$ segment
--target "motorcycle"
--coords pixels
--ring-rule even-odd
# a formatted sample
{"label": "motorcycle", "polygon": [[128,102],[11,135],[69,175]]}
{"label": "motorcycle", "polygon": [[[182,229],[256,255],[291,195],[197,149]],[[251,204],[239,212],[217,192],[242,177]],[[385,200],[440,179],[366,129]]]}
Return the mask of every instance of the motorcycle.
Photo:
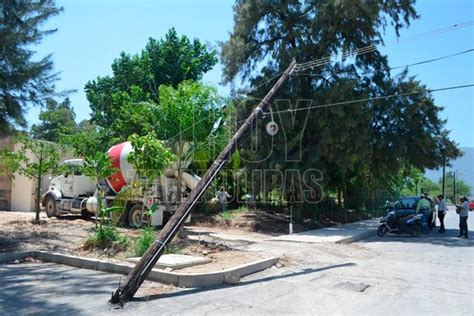
{"label": "motorcycle", "polygon": [[384,237],[388,233],[395,233],[399,234],[406,233],[410,234],[413,237],[418,237],[423,233],[422,224],[422,214],[412,214],[406,215],[402,214],[394,210],[389,210],[385,216],[381,218],[380,222],[381,224],[376,232],[379,237]]}

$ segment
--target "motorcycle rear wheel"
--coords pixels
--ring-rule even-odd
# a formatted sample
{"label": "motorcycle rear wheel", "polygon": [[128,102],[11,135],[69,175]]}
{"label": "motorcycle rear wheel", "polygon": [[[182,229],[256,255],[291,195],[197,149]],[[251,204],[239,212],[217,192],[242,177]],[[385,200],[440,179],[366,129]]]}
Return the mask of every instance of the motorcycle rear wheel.
{"label": "motorcycle rear wheel", "polygon": [[380,237],[384,237],[388,231],[388,227],[387,229],[386,225],[380,225],[377,231],[377,235]]}
{"label": "motorcycle rear wheel", "polygon": [[419,224],[416,225],[411,229],[410,234],[411,237],[420,237],[422,235],[423,229],[422,231],[422,226]]}

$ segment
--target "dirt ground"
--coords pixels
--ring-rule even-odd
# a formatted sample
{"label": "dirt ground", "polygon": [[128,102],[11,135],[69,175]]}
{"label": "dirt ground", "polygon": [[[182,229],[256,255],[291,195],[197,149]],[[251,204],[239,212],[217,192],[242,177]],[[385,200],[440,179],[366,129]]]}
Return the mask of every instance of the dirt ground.
{"label": "dirt ground", "polygon": [[[191,238],[196,236],[223,233],[231,235],[237,240],[246,240],[252,242],[262,241],[274,235],[288,234],[290,218],[285,212],[267,211],[250,209],[239,209],[211,215],[193,214],[193,219],[190,225],[186,227],[190,238],[184,239],[175,239],[170,247],[172,253],[186,254],[210,258],[212,263],[179,270],[183,272],[204,272],[221,270],[263,259],[262,254],[234,249],[227,243],[217,238]],[[132,243],[127,250],[121,251],[114,249],[85,249],[84,244],[86,238],[94,233],[95,219],[84,219],[80,216],[66,215],[59,218],[47,218],[43,212],[40,218],[40,224],[33,224],[34,213],[18,212],[0,212],[0,252],[40,250],[71,254],[76,256],[106,259],[110,261],[123,262],[130,257],[135,257],[133,242],[140,234],[140,229],[118,228],[119,232],[128,236]],[[314,223],[295,224],[293,226],[293,232],[303,231],[314,227]],[[333,226],[339,223],[328,220],[320,226]]]}
{"label": "dirt ground", "polygon": [[[10,212],[0,212],[0,252],[26,251],[33,250],[42,250],[70,254],[85,257],[107,259],[111,261],[123,262],[129,257],[134,257],[133,249],[117,253],[113,249],[95,250],[86,250],[83,245],[86,238],[94,232],[95,223],[94,219],[86,220],[79,216],[70,215],[59,218],[47,218],[42,212],[39,224],[33,224],[34,213]],[[208,264],[179,270],[183,272],[199,272],[216,271],[258,260],[263,258],[257,253],[250,253],[242,251],[234,250],[223,244],[201,240],[176,240],[172,244],[173,251],[180,254],[187,254],[210,258],[213,262]],[[120,232],[129,236],[132,240],[139,236],[140,231],[135,229],[117,228]],[[229,231],[225,224],[217,222],[213,224],[215,230],[219,230],[219,225],[222,224],[222,231]],[[242,230],[235,231],[246,234]]]}
{"label": "dirt ground", "polygon": [[297,222],[296,214],[291,220],[288,209],[276,210],[248,209],[237,209],[210,215],[206,214],[193,214],[193,218],[192,222],[193,226],[220,228],[220,227],[237,229],[241,231],[260,233],[273,236],[284,234],[288,234],[290,220],[293,222],[293,232],[300,232],[313,229],[336,226],[347,223],[368,219],[368,217],[350,210],[345,212],[341,210],[320,214],[316,220],[306,219],[300,222]]}

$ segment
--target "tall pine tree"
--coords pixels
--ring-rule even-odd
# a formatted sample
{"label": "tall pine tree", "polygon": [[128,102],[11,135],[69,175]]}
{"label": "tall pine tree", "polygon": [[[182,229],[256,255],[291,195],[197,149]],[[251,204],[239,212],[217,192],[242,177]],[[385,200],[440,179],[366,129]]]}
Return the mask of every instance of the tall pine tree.
{"label": "tall pine tree", "polygon": [[24,113],[27,106],[34,106],[43,105],[54,93],[54,83],[58,78],[58,74],[53,72],[53,64],[50,54],[37,60],[33,47],[41,42],[44,37],[56,31],[55,29],[44,30],[40,28],[47,19],[61,12],[62,8],[56,7],[54,0],[1,0],[0,5],[0,135],[4,135],[19,127],[26,127],[27,123],[24,117]]}
{"label": "tall pine tree", "polygon": [[[394,76],[389,66],[387,57],[376,49],[368,53],[341,58],[342,53],[373,45],[383,45],[384,30],[390,25],[397,32],[418,17],[412,0],[395,1],[298,1],[237,0],[234,9],[234,27],[229,39],[222,44],[221,60],[224,65],[224,81],[231,82],[242,79],[250,83],[243,92],[243,97],[261,99],[277,77],[293,60],[299,63],[328,57],[327,62],[294,74],[284,90],[280,92],[279,98],[287,100],[272,104],[272,110],[283,110],[335,103],[399,93],[418,91],[423,93],[396,98],[325,107],[315,110],[275,114],[274,119],[281,125],[281,133],[272,139],[265,132],[265,122],[259,125],[260,134],[254,133],[241,148],[242,159],[249,170],[256,168],[304,171],[315,167],[322,171],[326,191],[333,192],[348,202],[356,188],[373,189],[390,187],[392,178],[405,168],[434,168],[443,164],[444,159],[450,159],[461,155],[455,144],[450,138],[439,115],[442,108],[436,105],[425,85],[407,75],[406,71]],[[245,118],[256,102],[246,102],[237,107],[239,120]],[[296,186],[296,190],[302,190],[300,181],[293,183],[286,182],[283,190]]]}

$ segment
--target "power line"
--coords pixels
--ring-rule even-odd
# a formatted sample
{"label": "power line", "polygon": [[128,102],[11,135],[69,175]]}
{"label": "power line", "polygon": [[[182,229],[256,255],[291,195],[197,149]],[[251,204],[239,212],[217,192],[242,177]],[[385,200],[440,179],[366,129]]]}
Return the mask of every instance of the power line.
{"label": "power line", "polygon": [[[393,46],[412,41],[441,34],[452,31],[472,26],[474,25],[474,21],[468,21],[466,22],[460,23],[436,29],[414,35],[406,38],[402,40],[396,40],[389,43],[383,46],[388,47]],[[326,57],[309,61],[303,63],[299,63],[296,67],[295,72],[303,71],[307,69],[322,66],[328,64],[330,61],[331,55]],[[365,47],[354,49],[356,50],[348,51],[344,52],[341,56],[342,59],[352,56],[357,56],[372,52],[377,50],[376,45],[370,45]]]}
{"label": "power line", "polygon": [[474,173],[463,168],[458,167],[455,169],[461,170],[461,173],[463,173],[467,174],[471,176],[474,176]]}
{"label": "power line", "polygon": [[[465,88],[474,87],[474,84],[468,84],[466,85],[454,86],[450,87],[446,87],[435,89],[426,89],[415,91],[403,93],[396,93],[396,94],[380,96],[368,98],[353,100],[339,102],[320,105],[291,109],[278,111],[274,111],[273,110],[273,114],[278,113],[282,114],[314,109],[321,108],[325,108],[340,105],[345,105],[355,103],[385,99],[396,97],[406,96],[410,95],[419,94],[427,92],[429,93],[449,90]],[[272,112],[265,112],[264,115],[270,115]]]}
{"label": "power line", "polygon": [[449,58],[464,54],[474,51],[474,48],[471,48],[471,49],[445,56],[432,59],[426,60],[411,64],[408,64],[404,66],[391,67],[390,69],[393,70],[393,69],[397,69],[414,66],[424,64],[433,62]]}
{"label": "power line", "polygon": [[[426,60],[402,66],[390,67],[390,70],[411,67],[423,64],[434,62],[445,59],[449,58],[468,53],[473,52],[474,52],[474,48],[472,48],[467,50],[452,54],[436,58]],[[320,77],[324,79],[325,79],[323,75],[319,74],[305,73],[299,73],[296,75],[303,76],[309,76]]]}

